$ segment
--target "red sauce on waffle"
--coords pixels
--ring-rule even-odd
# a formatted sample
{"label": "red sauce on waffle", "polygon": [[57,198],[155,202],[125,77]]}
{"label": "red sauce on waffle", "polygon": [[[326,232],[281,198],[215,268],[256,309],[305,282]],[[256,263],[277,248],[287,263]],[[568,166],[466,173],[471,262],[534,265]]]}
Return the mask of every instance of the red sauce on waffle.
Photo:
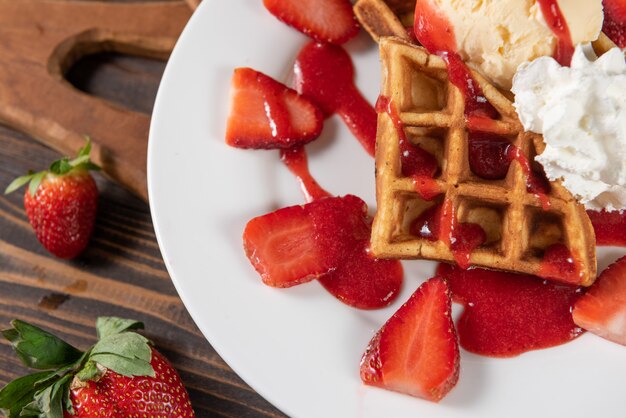
{"label": "red sauce on waffle", "polygon": [[526,177],[527,188],[528,192],[535,194],[540,201],[544,210],[548,210],[550,207],[550,203],[548,195],[550,193],[551,189],[550,183],[543,173],[540,173],[532,169],[530,162],[518,147],[511,145],[508,149],[508,155],[511,160],[516,160],[520,165]]}
{"label": "red sauce on waffle", "polygon": [[469,69],[458,54],[454,30],[447,18],[428,1],[421,1],[416,4],[414,23],[415,37],[429,52],[440,56],[447,62],[449,79],[456,87],[460,89],[465,99],[465,117],[469,121],[473,118],[481,118],[494,119],[498,117],[498,112],[486,99],[480,86],[472,76]]}
{"label": "red sauce on waffle", "polygon": [[436,273],[448,281],[453,295],[453,300],[464,305],[465,309],[456,326],[461,346],[471,352],[492,357],[511,357],[529,351],[563,344],[581,335],[583,331],[574,324],[570,310],[580,294],[577,287],[553,283],[533,276],[479,269],[463,270],[457,267],[445,264],[440,264]]}
{"label": "red sauce on waffle", "polygon": [[400,159],[402,175],[413,179],[416,192],[425,200],[431,200],[441,193],[441,190],[434,178],[439,169],[438,160],[431,154],[418,145],[411,143],[408,138],[404,129],[404,125],[401,119],[396,107],[390,98],[382,95],[378,97],[375,108],[378,113],[384,112],[388,114],[398,134],[399,144]]}
{"label": "red sauce on waffle", "polygon": [[582,269],[579,261],[564,244],[554,244],[545,250],[538,275],[541,277],[566,283],[577,284],[581,282]]}
{"label": "red sauce on waffle", "polygon": [[456,216],[456,212],[451,200],[445,199],[442,203],[427,209],[420,216],[414,220],[410,226],[410,234],[432,241],[436,241],[440,239],[449,247],[457,263],[461,268],[466,269],[470,267],[470,257],[472,252],[486,241],[486,234],[480,225],[473,223],[458,222]]}

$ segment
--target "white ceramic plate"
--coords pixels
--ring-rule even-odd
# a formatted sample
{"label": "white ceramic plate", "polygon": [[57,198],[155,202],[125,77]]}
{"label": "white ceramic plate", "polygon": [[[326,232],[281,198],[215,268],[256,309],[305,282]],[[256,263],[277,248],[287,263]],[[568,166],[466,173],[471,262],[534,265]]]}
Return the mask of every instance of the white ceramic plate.
{"label": "white ceramic plate", "polygon": [[[284,290],[265,287],[243,254],[241,234],[248,219],[284,206],[303,203],[297,183],[281,164],[276,151],[243,151],[227,147],[223,140],[228,107],[230,78],[235,67],[248,65],[280,80],[288,80],[295,54],[308,39],[282,24],[264,10],[261,0],[205,0],[193,17],[175,49],[164,76],[155,107],[150,138],[148,172],[152,214],[162,253],[172,278],[190,314],[212,345],[232,368],[259,393],[290,416],[305,417],[539,417],[626,417],[626,349],[589,334],[560,347],[528,353],[513,359],[490,359],[462,352],[460,382],[439,405],[360,384],[359,360],[371,336],[433,271],[434,263],[419,261],[405,263],[405,285],[401,295],[391,307],[377,311],[357,311],[338,302],[316,282]],[[336,117],[326,121],[323,137],[308,147],[311,170],[322,186],[338,196],[353,192],[374,206],[373,161]],[[377,48],[364,33],[347,45],[357,67],[357,83],[372,104],[377,96],[379,83]],[[603,249],[599,256],[601,269],[625,251],[621,249]]]}

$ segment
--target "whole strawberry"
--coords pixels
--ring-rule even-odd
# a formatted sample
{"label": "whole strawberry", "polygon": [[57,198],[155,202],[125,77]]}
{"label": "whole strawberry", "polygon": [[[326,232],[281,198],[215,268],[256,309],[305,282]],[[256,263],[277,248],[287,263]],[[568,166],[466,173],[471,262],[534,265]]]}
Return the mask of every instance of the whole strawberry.
{"label": "whole strawberry", "polygon": [[57,257],[68,259],[78,256],[86,247],[93,231],[96,216],[98,200],[98,192],[96,184],[89,171],[99,168],[88,159],[92,144],[87,138],[87,144],[79,150],[77,157],[73,159],[65,158],[53,162],[49,169],[19,177],[12,182],[6,189],[5,194],[11,193],[27,183],[29,184],[24,196],[24,204],[28,218],[39,240],[46,249]]}
{"label": "whole strawberry", "polygon": [[177,372],[165,358],[152,347],[147,339],[133,331],[144,326],[141,322],[113,317],[100,317],[96,323],[99,341],[86,352],[82,352],[56,337],[30,324],[17,320],[12,321],[13,328],[3,331],[3,335],[10,341],[18,355],[27,366],[42,371],[13,380],[0,391],[0,408],[8,418],[30,416],[49,418],[90,417],[109,417],[113,418],[132,417],[170,417],[183,418],[195,416],[190,404],[188,394]]}

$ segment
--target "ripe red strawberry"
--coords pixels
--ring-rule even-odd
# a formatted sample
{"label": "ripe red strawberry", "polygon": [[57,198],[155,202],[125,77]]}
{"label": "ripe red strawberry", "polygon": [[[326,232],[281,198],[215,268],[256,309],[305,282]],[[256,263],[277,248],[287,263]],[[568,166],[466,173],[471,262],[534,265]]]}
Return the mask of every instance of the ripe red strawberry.
{"label": "ripe red strawberry", "polygon": [[248,222],[243,234],[244,248],[247,256],[266,284],[275,287],[289,287],[312,280],[320,275],[329,271],[333,266],[331,260],[324,256],[323,249],[315,239],[315,227],[306,206],[292,206],[255,218]]}
{"label": "ripe red strawberry", "polygon": [[52,335],[34,326],[18,320],[12,321],[12,328],[2,332],[27,366],[43,371],[16,379],[0,390],[0,407],[6,411],[9,418],[21,416],[37,416],[54,418],[129,417],[138,416],[150,418],[164,417],[179,418],[195,416],[190,404],[188,394],[177,372],[163,356],[150,346],[147,339],[133,331],[144,326],[140,323],[132,320],[102,316],[96,323],[99,341],[84,353]]}
{"label": "ripe red strawberry", "polygon": [[589,289],[574,305],[573,314],[574,322],[579,326],[602,337],[626,346],[626,256],[624,256],[602,272],[595,283]]}
{"label": "ripe red strawberry", "polygon": [[323,126],[323,117],[319,108],[293,90],[264,74],[249,68],[237,68],[234,72],[232,83],[232,93],[231,107],[226,130],[226,144],[240,148],[268,149],[287,148],[307,143],[318,137]]}
{"label": "ripe red strawberry", "polygon": [[421,285],[406,303],[387,321],[370,342],[362,359],[360,369],[362,381],[366,384],[383,388],[438,402],[457,384],[459,372],[459,347],[451,315],[451,297],[447,283],[442,278],[436,277]]}
{"label": "ripe red strawberry", "polygon": [[604,14],[603,31],[615,44],[621,48],[626,48],[626,0],[603,0]]}
{"label": "ripe red strawberry", "polygon": [[344,43],[356,36],[359,30],[359,26],[353,11],[351,2],[347,0],[264,0],[265,7],[277,18],[315,40],[337,44]]}
{"label": "ripe red strawberry", "polygon": [[5,194],[11,193],[25,184],[31,182],[24,195],[24,204],[27,215],[38,239],[47,250],[58,257],[68,259],[78,256],[88,245],[95,223],[98,201],[98,190],[93,177],[89,174],[89,170],[99,169],[89,159],[91,145],[88,139],[86,146],[80,150],[77,157],[71,160],[67,157],[53,162],[49,169],[17,178],[6,189]]}

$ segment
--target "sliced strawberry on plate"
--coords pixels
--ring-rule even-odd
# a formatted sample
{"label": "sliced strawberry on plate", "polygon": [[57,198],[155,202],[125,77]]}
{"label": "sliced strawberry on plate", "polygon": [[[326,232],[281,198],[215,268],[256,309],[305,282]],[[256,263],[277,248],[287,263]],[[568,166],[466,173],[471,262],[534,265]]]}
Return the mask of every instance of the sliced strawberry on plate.
{"label": "sliced strawberry on plate", "polygon": [[603,0],[604,12],[604,21],[602,30],[615,44],[621,48],[626,48],[626,0]]}
{"label": "sliced strawberry on plate", "polygon": [[278,19],[291,26],[315,40],[337,44],[341,44],[356,36],[359,30],[359,26],[353,11],[351,2],[347,0],[264,0],[265,7]]}
{"label": "sliced strawberry on plate", "polygon": [[459,372],[459,347],[451,315],[451,298],[448,286],[444,279],[436,277],[421,285],[411,297],[383,326],[371,341],[361,361],[361,379],[366,384],[379,387],[438,402],[457,384]]}
{"label": "sliced strawberry on plate", "polygon": [[626,346],[626,256],[624,256],[602,272],[595,283],[591,287],[574,305],[573,314],[574,322],[579,326],[602,337]]}
{"label": "sliced strawberry on plate", "polygon": [[239,148],[274,149],[287,148],[304,144],[313,140],[319,136],[323,125],[323,115],[317,106],[293,90],[264,74],[249,68],[237,68],[234,72],[232,83],[232,96],[230,113],[227,121],[226,138],[226,144]]}
{"label": "sliced strawberry on plate", "polygon": [[288,287],[309,281],[329,271],[333,266],[334,261],[323,255],[322,248],[315,239],[316,233],[314,223],[305,206],[292,206],[255,218],[248,222],[243,235],[245,253],[266,284],[273,287]]}

